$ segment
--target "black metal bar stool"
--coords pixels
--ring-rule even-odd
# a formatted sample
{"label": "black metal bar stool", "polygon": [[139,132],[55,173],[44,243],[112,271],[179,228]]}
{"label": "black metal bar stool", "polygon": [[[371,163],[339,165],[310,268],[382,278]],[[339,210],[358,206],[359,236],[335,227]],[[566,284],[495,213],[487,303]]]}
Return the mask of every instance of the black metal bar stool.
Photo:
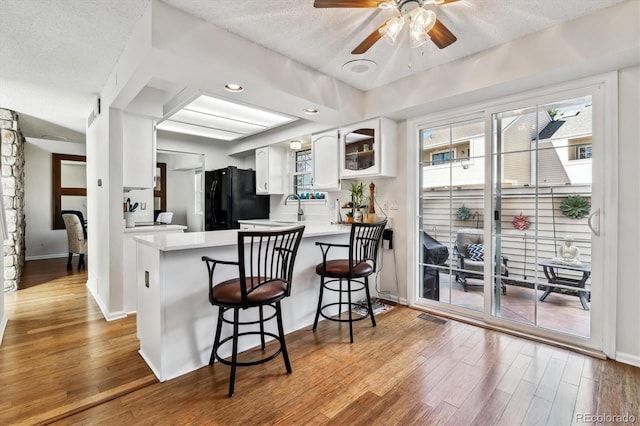
{"label": "black metal bar stool", "polygon": [[[212,367],[215,360],[231,367],[229,390],[229,398],[234,394],[236,366],[250,366],[270,361],[282,353],[287,373],[292,372],[285,342],[280,301],[290,295],[295,259],[305,226],[299,226],[291,228],[280,228],[276,231],[238,231],[238,262],[216,260],[203,255],[202,260],[206,262],[209,275],[209,299],[211,304],[219,308],[215,338],[209,363]],[[240,336],[260,335],[261,347],[265,351],[265,336],[272,337],[279,341],[279,347],[274,353],[259,360],[247,362],[238,361],[238,341]],[[215,268],[218,264],[238,266],[239,277],[224,281],[214,285],[213,278]],[[259,319],[255,321],[240,321],[239,311],[258,307]],[[232,340],[232,349],[231,360],[222,358],[218,353],[221,345]],[[277,320],[278,334],[265,331],[264,323],[274,318]],[[221,340],[222,323],[227,323],[233,326],[233,334]],[[260,330],[239,332],[239,326],[258,325]],[[274,309],[273,314],[265,318],[263,308],[268,307]],[[233,319],[225,318],[225,312],[233,310]]]}
{"label": "black metal bar stool", "polygon": [[[318,304],[313,327],[315,332],[320,315],[327,320],[349,323],[350,340],[353,344],[353,322],[365,319],[367,317],[371,317],[372,327],[377,325],[373,314],[368,283],[368,277],[376,271],[378,250],[380,246],[384,229],[386,225],[386,220],[374,223],[353,223],[351,230],[349,244],[335,244],[316,242],[316,245],[320,246],[323,256],[323,262],[316,267],[316,272],[321,278],[321,283]],[[327,260],[327,254],[332,247],[349,248],[349,254],[348,259],[339,259]],[[323,304],[324,289],[339,293],[338,302]],[[352,293],[365,289],[366,306],[352,301]],[[341,318],[342,308],[342,293],[347,293],[347,301],[348,319]],[[356,305],[366,310],[366,315],[354,319],[352,309]],[[338,306],[338,317],[333,317],[328,315],[323,312],[327,307]],[[346,280],[346,290],[343,286],[343,280]],[[339,285],[335,286],[336,281]]]}

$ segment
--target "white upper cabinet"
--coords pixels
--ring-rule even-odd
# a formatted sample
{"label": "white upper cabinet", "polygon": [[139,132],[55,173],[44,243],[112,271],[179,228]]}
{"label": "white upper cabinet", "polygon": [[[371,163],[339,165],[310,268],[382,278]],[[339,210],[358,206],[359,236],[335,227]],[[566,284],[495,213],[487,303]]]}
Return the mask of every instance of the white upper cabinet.
{"label": "white upper cabinet", "polygon": [[123,187],[127,189],[146,189],[154,187],[155,162],[155,140],[154,119],[125,113],[123,115]]}
{"label": "white upper cabinet", "polygon": [[340,177],[345,179],[364,177],[395,177],[397,172],[397,123],[387,118],[382,117],[340,128]]}
{"label": "white upper cabinet", "polygon": [[339,189],[339,144],[338,129],[328,131],[313,135],[311,140],[312,148],[313,178],[312,185],[315,190],[335,190]]}
{"label": "white upper cabinet", "polygon": [[285,172],[284,168],[285,164],[285,153],[284,149],[280,147],[269,146],[257,149],[256,150],[256,194],[284,194],[285,186],[285,179],[284,181]]}

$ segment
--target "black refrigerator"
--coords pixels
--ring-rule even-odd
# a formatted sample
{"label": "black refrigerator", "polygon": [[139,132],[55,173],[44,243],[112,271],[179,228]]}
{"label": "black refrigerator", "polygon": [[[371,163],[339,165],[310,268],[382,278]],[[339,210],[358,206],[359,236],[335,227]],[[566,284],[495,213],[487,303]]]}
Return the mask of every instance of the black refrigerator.
{"label": "black refrigerator", "polygon": [[239,228],[238,220],[249,219],[268,219],[270,207],[269,202],[271,198],[267,195],[256,195],[256,188],[255,171],[250,169],[246,170],[230,166],[223,169],[205,172],[205,230],[207,231]]}

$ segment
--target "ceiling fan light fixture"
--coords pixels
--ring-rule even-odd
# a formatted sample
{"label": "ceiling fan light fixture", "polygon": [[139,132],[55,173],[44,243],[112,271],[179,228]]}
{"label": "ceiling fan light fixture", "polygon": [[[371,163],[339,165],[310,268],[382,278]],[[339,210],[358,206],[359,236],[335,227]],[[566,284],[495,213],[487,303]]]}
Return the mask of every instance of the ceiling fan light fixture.
{"label": "ceiling fan light fixture", "polygon": [[420,46],[430,39],[428,32],[434,27],[436,20],[436,14],[432,11],[421,7],[413,9],[410,13],[410,23],[409,27],[410,39],[410,47],[415,48]]}
{"label": "ceiling fan light fixture", "polygon": [[412,30],[419,31],[427,32],[431,30],[435,24],[437,18],[435,13],[433,11],[429,10],[428,10],[421,7],[413,9],[410,13],[410,19],[411,23],[410,26]]}
{"label": "ceiling fan light fixture", "polygon": [[396,16],[389,19],[385,25],[379,30],[380,33],[386,41],[392,45],[394,44],[397,37],[404,25],[404,18],[401,16]]}
{"label": "ceiling fan light fixture", "polygon": [[409,38],[410,48],[417,48],[425,43],[430,39],[429,35],[421,30],[415,30],[412,28],[409,32]]}
{"label": "ceiling fan light fixture", "polygon": [[382,1],[379,1],[377,5],[378,8],[381,9],[390,9],[397,8],[397,5],[395,1],[393,0],[386,0]]}

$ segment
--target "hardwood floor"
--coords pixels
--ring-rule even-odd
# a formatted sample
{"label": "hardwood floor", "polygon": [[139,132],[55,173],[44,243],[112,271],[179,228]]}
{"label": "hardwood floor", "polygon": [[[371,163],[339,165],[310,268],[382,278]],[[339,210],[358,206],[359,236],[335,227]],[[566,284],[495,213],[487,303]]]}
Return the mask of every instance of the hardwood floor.
{"label": "hardwood floor", "polygon": [[[39,424],[121,395],[143,386],[157,381],[137,352],[138,344],[135,334],[135,316],[108,324],[86,289],[87,272],[67,271],[65,258],[26,262],[21,287],[25,288],[5,295],[8,323],[0,349],[0,424]],[[74,269],[78,263],[74,258]]]}
{"label": "hardwood floor", "polygon": [[[419,312],[400,306],[378,316],[378,327],[372,328],[366,320],[355,324],[355,344],[349,344],[348,327],[333,322],[321,321],[315,334],[307,328],[286,336],[294,374],[287,377],[281,357],[259,367],[239,368],[234,398],[226,397],[230,368],[220,365],[204,368],[164,383],[158,383],[137,353],[134,316],[107,324],[85,289],[86,273],[59,274],[59,271],[40,284],[7,296],[9,322],[0,351],[0,424],[36,424],[56,420],[55,424],[379,424],[558,424],[581,423],[578,414],[634,415],[640,422],[640,369],[611,361],[605,361],[450,320],[443,323],[418,318]],[[38,276],[46,275],[37,263]]]}

